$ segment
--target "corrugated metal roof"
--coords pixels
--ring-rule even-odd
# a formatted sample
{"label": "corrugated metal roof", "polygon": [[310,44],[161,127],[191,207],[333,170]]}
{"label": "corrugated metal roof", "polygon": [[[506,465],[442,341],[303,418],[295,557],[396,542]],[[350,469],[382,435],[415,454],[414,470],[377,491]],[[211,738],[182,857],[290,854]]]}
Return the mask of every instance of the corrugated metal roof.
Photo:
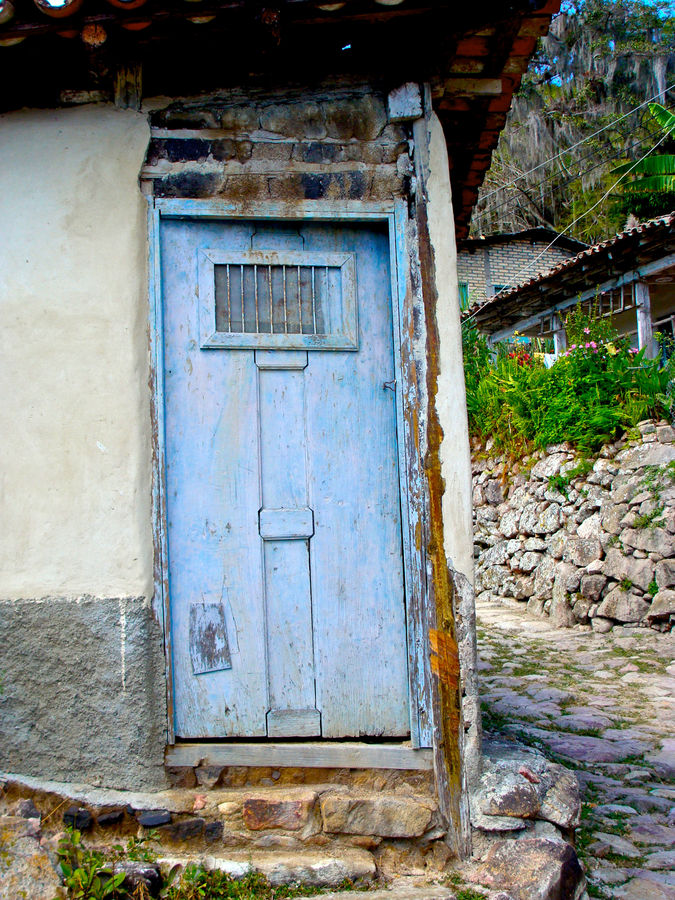
{"label": "corrugated metal roof", "polygon": [[563,261],[547,271],[475,305],[464,314],[464,318],[471,317],[481,329],[489,332],[551,306],[562,296],[570,297],[589,287],[604,283],[613,277],[637,269],[643,264],[672,251],[670,244],[675,238],[675,211],[628,228],[609,239],[594,245]]}

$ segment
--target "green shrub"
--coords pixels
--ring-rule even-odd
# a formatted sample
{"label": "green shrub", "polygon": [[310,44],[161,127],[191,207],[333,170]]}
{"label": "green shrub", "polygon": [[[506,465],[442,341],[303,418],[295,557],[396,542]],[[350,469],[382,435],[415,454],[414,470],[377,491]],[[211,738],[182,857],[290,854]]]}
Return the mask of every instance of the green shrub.
{"label": "green shrub", "polygon": [[513,454],[522,454],[529,448],[544,448],[548,445],[568,441],[584,453],[591,453],[644,418],[670,414],[671,364],[645,358],[644,350],[637,351],[616,335],[608,320],[578,308],[567,316],[568,348],[549,369],[544,365],[543,354],[530,351],[522,345],[504,344],[491,351],[472,323],[465,323],[463,339],[470,433],[486,438],[492,436],[497,447]]}

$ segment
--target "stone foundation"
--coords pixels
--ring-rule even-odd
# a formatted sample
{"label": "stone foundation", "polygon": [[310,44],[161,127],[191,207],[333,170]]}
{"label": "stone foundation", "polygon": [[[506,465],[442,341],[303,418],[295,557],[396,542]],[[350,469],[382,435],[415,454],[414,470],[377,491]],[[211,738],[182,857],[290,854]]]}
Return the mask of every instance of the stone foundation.
{"label": "stone foundation", "polygon": [[[447,832],[440,818],[430,775],[408,772],[339,770],[331,773],[333,780],[300,785],[290,783],[302,770],[271,770],[267,779],[260,770],[242,771],[244,767],[223,770],[213,787],[200,772],[201,786],[150,793],[106,790],[7,776],[0,804],[0,814],[15,813],[18,804],[33,803],[34,814],[43,818],[45,832],[57,833],[70,824],[86,834],[89,845],[109,845],[127,840],[129,835],[155,833],[159,854],[182,860],[212,858],[244,865],[259,854],[287,855],[319,855],[323,859],[349,859],[357,868],[347,868],[339,878],[371,878],[376,875],[441,873],[453,855],[444,840]],[[303,777],[310,773],[330,774],[321,770],[303,770]],[[245,781],[241,787],[224,786]],[[286,872],[286,880],[296,877]]]}
{"label": "stone foundation", "polygon": [[[471,861],[460,863],[450,850],[434,794],[432,773],[372,770],[219,767],[175,768],[169,772],[174,784],[183,786],[157,792],[118,791],[7,776],[0,783],[0,822],[10,840],[6,848],[12,883],[28,889],[34,900],[52,900],[56,885],[56,849],[66,825],[81,831],[85,845],[106,852],[133,836],[149,838],[156,861],[142,869],[151,879],[192,862],[240,877],[251,871],[263,873],[273,884],[298,883],[330,889],[349,879],[358,886],[377,881],[395,888],[407,879],[411,884],[431,886],[446,880],[451,872],[453,886],[468,880],[497,889],[508,887],[511,900],[552,900],[561,896],[580,897],[584,881],[576,856],[569,842],[579,821],[579,789],[574,774],[525,746],[490,742],[471,796],[474,853]],[[556,893],[558,883],[570,885],[569,894]],[[425,900],[437,900],[433,891]]]}
{"label": "stone foundation", "polygon": [[577,626],[602,631],[624,625],[670,630],[675,619],[675,430],[665,422],[645,421],[621,440],[603,447],[598,455],[585,461],[566,444],[556,445],[516,462],[493,451],[491,445],[473,447],[474,534],[476,569],[476,595],[482,598],[502,598],[525,603],[531,613],[548,616],[560,627]]}

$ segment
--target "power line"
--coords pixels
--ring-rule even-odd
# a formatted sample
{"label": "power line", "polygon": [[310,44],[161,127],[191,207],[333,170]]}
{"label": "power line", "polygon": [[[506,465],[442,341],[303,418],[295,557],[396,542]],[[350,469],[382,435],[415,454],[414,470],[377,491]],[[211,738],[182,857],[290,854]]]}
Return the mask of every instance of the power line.
{"label": "power line", "polygon": [[481,198],[479,202],[482,202],[494,194],[511,186],[524,178],[528,175],[553,162],[572,150],[590,140],[655,100],[675,87],[675,81],[669,85],[665,87],[664,91],[660,91],[656,94],[611,122],[552,157],[540,163],[518,176],[510,182],[493,190]]}
{"label": "power line", "polygon": [[[629,174],[661,144],[670,136],[667,131],[658,141],[617,180],[595,204],[585,211],[572,222],[549,243],[528,265],[517,272],[513,279],[517,287],[518,282],[517,279],[522,275],[528,272],[555,244],[557,240],[600,205],[619,184]],[[488,299],[486,303],[482,304],[474,313],[467,317],[469,320],[492,303],[503,293],[510,289],[510,286],[505,286],[492,297]]]}
{"label": "power line", "polygon": [[[560,172],[557,171],[547,176],[540,181],[531,186],[531,190],[536,190],[543,185],[559,176]],[[581,175],[585,174],[597,166],[618,158],[624,153],[618,153],[609,157],[605,160],[601,160],[595,165],[585,170]],[[634,142],[627,150],[625,155],[636,147],[644,143],[646,140],[651,139],[654,135],[648,134],[643,138]],[[591,151],[573,162],[577,166],[585,160],[598,155],[596,151]],[[509,197],[505,198],[501,203],[491,208],[493,211],[517,198],[517,193]],[[512,182],[503,187],[499,187],[490,192],[489,196],[506,189],[516,182]],[[563,186],[570,182],[581,176],[572,176]],[[668,107],[669,112],[674,108]]]}

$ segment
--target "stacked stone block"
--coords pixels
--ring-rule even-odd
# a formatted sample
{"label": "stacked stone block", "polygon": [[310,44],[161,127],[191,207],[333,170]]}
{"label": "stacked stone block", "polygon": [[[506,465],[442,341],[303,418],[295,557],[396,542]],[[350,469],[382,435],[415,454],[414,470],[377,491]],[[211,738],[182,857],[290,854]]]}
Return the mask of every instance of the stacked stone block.
{"label": "stacked stone block", "polygon": [[675,619],[675,430],[666,422],[643,421],[634,432],[616,443],[609,444],[585,467],[591,470],[567,480],[565,474],[579,469],[579,457],[568,444],[553,445],[514,464],[489,446],[474,446],[473,469],[475,527],[476,593],[484,598],[504,598],[525,603],[532,614],[548,616],[560,627],[577,626],[602,632],[624,625],[670,630]]}
{"label": "stacked stone block", "polygon": [[192,102],[177,102],[151,114],[152,138],[142,175],[155,197],[222,198],[241,206],[252,202],[320,200],[356,200],[387,201],[408,196],[412,171],[408,130],[404,125],[388,123],[386,99],[356,85],[343,88],[341,97],[328,88],[280,96],[255,92],[245,97],[234,91]]}

